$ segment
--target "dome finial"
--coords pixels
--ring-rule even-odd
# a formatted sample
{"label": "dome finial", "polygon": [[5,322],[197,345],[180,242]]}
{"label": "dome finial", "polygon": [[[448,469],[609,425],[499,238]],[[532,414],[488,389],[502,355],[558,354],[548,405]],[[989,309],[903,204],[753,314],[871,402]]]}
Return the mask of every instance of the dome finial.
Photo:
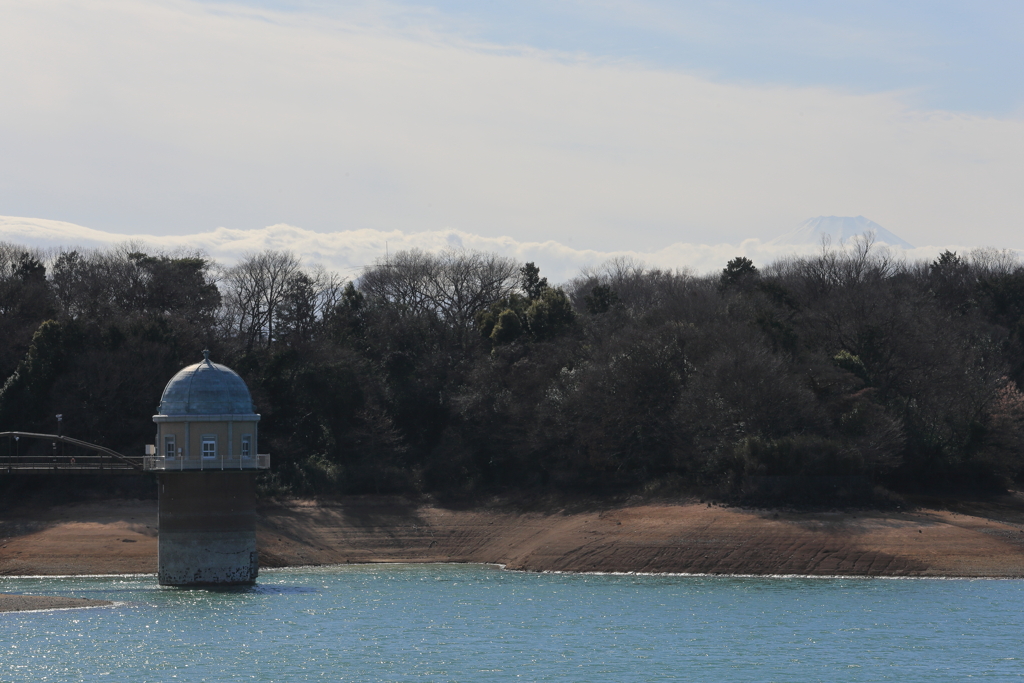
{"label": "dome finial", "polygon": [[209,364],[210,360],[209,359],[209,353],[210,353],[208,348],[207,348],[203,350],[204,357],[204,361]]}

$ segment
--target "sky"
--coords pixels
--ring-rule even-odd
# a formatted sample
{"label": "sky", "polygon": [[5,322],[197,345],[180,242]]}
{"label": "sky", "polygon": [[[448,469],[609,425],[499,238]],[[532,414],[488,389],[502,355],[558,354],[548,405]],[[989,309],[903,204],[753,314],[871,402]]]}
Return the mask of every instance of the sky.
{"label": "sky", "polygon": [[187,0],[5,0],[0,11],[0,213],[0,240],[60,243],[139,239],[161,244],[203,244],[227,254],[267,246],[296,249],[312,260],[311,243],[331,244],[329,262],[353,269],[389,245],[494,247],[571,266],[629,253],[660,264],[701,268],[732,249],[771,258],[764,244],[814,216],[866,216],[916,246],[1024,248],[1024,191],[1024,4],[1006,2],[672,2],[641,0],[328,2],[255,0],[233,3]]}

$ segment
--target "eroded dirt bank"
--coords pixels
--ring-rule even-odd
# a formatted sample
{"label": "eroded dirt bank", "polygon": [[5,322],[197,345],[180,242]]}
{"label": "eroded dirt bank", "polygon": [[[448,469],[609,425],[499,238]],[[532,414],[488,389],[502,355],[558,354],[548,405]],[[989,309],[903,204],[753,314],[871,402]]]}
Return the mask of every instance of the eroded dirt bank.
{"label": "eroded dirt bank", "polygon": [[[650,504],[574,513],[494,510],[455,510],[385,498],[358,497],[331,504],[296,502],[261,506],[257,538],[263,567],[366,562],[489,562],[527,570],[673,572],[713,573],[1001,577],[1024,577],[1024,512],[1011,510],[959,512],[926,508],[910,512],[780,512],[688,504]],[[156,509],[154,501],[60,506],[43,511],[22,511],[0,515],[0,575],[143,573],[156,571]]]}

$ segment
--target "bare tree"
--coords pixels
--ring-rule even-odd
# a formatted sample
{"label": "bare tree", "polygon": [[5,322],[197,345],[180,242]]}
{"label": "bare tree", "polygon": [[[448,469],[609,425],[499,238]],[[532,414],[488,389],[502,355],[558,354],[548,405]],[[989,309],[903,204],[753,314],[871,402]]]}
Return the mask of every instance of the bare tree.
{"label": "bare tree", "polygon": [[519,285],[519,265],[515,260],[494,254],[449,250],[436,254],[413,250],[399,253],[378,262],[364,272],[359,281],[359,288],[371,302],[387,303],[410,315],[432,315],[459,331],[472,329],[476,313],[503,298],[510,296]]}
{"label": "bare tree", "polygon": [[334,311],[341,299],[346,281],[338,274],[317,265],[307,271],[297,270],[288,281],[281,305],[277,309],[276,335],[280,338],[287,337],[295,341],[308,341],[313,338],[322,322]]}
{"label": "bare tree", "polygon": [[1016,252],[1008,249],[979,248],[970,251],[967,256],[968,261],[975,271],[982,275],[1009,275],[1021,267],[1021,262]]}
{"label": "bare tree", "polygon": [[242,340],[245,350],[250,351],[257,345],[269,345],[275,338],[275,329],[279,310],[285,300],[289,284],[300,271],[298,256],[290,252],[269,250],[263,252],[247,254],[238,264],[226,271],[223,282],[226,321],[236,337]]}
{"label": "bare tree", "polygon": [[577,308],[583,308],[586,297],[592,294],[595,287],[603,287],[633,315],[638,317],[677,298],[693,284],[694,277],[688,269],[664,270],[655,268],[649,269],[641,262],[631,257],[616,257],[596,268],[583,268],[579,276],[570,281],[567,288],[570,297]]}

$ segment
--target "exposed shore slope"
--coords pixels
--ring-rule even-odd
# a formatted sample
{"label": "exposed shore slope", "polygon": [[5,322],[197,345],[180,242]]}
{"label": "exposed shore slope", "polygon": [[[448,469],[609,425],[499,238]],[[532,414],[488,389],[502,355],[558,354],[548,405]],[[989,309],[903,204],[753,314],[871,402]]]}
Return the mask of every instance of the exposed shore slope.
{"label": "exposed shore slope", "polygon": [[[647,504],[581,512],[520,512],[490,509],[456,510],[381,497],[357,497],[330,504],[298,501],[260,507],[257,540],[263,567],[372,562],[487,562],[524,570],[895,576],[948,577],[1024,577],[1024,506],[966,512],[923,508],[906,512],[781,512],[690,504]],[[0,514],[0,575],[147,573],[156,571],[156,505],[154,501],[113,501]]]}

